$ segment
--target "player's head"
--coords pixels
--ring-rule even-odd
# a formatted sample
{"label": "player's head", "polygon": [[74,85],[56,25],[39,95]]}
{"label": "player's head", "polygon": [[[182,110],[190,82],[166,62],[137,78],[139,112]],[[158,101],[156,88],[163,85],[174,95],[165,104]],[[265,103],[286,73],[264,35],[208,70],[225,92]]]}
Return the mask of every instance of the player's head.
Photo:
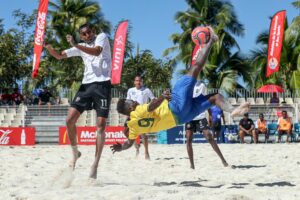
{"label": "player's head", "polygon": [[95,37],[95,31],[93,27],[89,24],[84,24],[79,27],[80,39],[87,43],[94,41]]}
{"label": "player's head", "polygon": [[140,88],[142,87],[142,77],[140,75],[136,75],[138,76],[135,76],[134,83],[135,87],[139,89]]}
{"label": "player's head", "polygon": [[131,111],[134,111],[136,107],[139,104],[135,101],[126,99],[119,99],[118,103],[117,104],[117,111],[122,114],[125,115],[129,116]]}
{"label": "player's head", "polygon": [[283,110],[282,113],[283,118],[286,118],[287,116],[287,111]]}
{"label": "player's head", "polygon": [[244,114],[244,119],[248,119],[249,118],[249,114],[247,113]]}

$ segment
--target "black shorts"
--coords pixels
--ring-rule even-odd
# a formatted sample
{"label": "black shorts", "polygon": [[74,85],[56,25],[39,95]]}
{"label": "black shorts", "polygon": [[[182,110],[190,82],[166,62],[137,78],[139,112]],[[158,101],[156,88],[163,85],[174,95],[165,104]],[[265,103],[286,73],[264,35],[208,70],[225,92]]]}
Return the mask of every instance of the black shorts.
{"label": "black shorts", "polygon": [[284,135],[289,133],[289,131],[285,130],[278,130],[278,135]]}
{"label": "black shorts", "polygon": [[207,130],[209,129],[208,124],[208,122],[206,118],[198,120],[194,120],[185,124],[185,128],[186,130],[190,130],[194,132],[198,132],[196,131],[202,132],[203,130]]}
{"label": "black shorts", "polygon": [[106,81],[102,82],[95,82],[87,84],[82,84],[80,87],[71,104],[71,108],[72,107],[76,109],[81,113],[86,110],[90,110],[95,109],[97,114],[97,117],[102,117],[107,118],[109,113],[109,109],[111,101],[111,82],[109,81]]}
{"label": "black shorts", "polygon": [[221,121],[216,121],[218,122],[213,122],[212,125],[212,127],[211,127],[213,131],[220,131],[221,129]]}

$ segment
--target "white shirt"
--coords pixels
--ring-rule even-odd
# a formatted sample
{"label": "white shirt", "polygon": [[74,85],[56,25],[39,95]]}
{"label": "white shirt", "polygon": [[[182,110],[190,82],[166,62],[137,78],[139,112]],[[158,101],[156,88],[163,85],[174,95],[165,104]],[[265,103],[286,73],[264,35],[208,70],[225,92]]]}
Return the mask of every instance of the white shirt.
{"label": "white shirt", "polygon": [[87,47],[94,47],[99,46],[103,49],[99,56],[96,56],[88,54],[80,50],[75,47],[65,50],[64,51],[68,57],[81,56],[83,60],[85,66],[84,75],[82,82],[84,84],[86,84],[94,82],[101,82],[106,81],[111,79],[111,68],[112,64],[111,55],[111,51],[109,41],[105,33],[99,33],[101,34],[97,35],[95,41],[89,44],[87,43],[79,43],[79,45]]}
{"label": "white shirt", "polygon": [[137,101],[140,105],[148,103],[149,98],[151,100],[155,98],[155,97],[149,88],[142,87],[139,89],[138,89],[135,87],[132,88],[130,88],[127,93],[127,99],[134,100],[132,101]]}
{"label": "white shirt", "polygon": [[[193,94],[193,98],[197,97],[201,95],[206,95],[207,93],[207,89],[205,85],[205,84],[200,81],[197,81],[194,87]],[[206,116],[205,112],[203,112],[201,113],[192,120],[198,120],[206,118]]]}

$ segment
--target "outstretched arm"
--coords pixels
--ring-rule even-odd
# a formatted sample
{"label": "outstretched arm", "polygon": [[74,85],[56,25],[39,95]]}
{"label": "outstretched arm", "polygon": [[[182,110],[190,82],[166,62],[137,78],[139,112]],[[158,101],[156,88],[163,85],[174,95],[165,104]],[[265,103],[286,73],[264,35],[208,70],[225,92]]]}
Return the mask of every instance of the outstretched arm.
{"label": "outstretched arm", "polygon": [[66,58],[67,58],[67,56],[65,52],[60,52],[55,50],[51,45],[47,44],[43,46],[48,50],[49,54],[59,60]]}
{"label": "outstretched arm", "polygon": [[[121,150],[126,150],[132,146],[135,140],[128,139],[123,145],[117,142],[118,143],[111,146],[110,147],[113,153],[123,151]],[[127,136],[129,132],[129,128],[127,127],[125,127],[124,132],[125,135]]]}
{"label": "outstretched arm", "polygon": [[169,89],[168,89],[164,91],[163,95],[156,99],[153,99],[148,106],[147,111],[150,112],[154,111],[156,108],[160,106],[162,102],[166,99],[170,100],[171,98],[171,94]]}
{"label": "outstretched arm", "polygon": [[102,51],[102,47],[98,46],[94,47],[86,47],[78,44],[74,41],[73,36],[69,35],[66,36],[68,43],[69,41],[70,45],[86,53],[94,56],[98,56],[100,55]]}

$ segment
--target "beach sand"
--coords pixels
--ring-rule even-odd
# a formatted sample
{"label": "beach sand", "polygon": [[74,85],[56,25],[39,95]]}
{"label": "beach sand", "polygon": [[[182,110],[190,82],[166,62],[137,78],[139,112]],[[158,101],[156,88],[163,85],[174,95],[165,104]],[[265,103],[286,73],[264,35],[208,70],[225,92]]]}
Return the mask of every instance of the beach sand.
{"label": "beach sand", "polygon": [[194,144],[195,170],[190,169],[185,145],[161,145],[151,144],[150,149],[151,161],[145,161],[142,146],[140,156],[135,158],[135,148],[113,155],[110,151],[109,146],[105,147],[98,171],[98,180],[92,180],[88,179],[89,170],[93,160],[95,146],[79,146],[83,156],[78,160],[75,172],[70,171],[67,166],[71,156],[70,146],[40,145],[32,147],[0,147],[0,199],[6,200],[11,199],[23,200],[32,199],[57,199],[61,200],[76,199],[104,199],[108,200],[115,199],[121,200],[164,199],[180,200],[197,199],[235,200],[264,199],[284,199],[288,200],[300,199],[300,144],[250,144],[222,144],[220,147],[229,164],[235,165],[237,169],[224,168],[216,154],[208,144]]}

